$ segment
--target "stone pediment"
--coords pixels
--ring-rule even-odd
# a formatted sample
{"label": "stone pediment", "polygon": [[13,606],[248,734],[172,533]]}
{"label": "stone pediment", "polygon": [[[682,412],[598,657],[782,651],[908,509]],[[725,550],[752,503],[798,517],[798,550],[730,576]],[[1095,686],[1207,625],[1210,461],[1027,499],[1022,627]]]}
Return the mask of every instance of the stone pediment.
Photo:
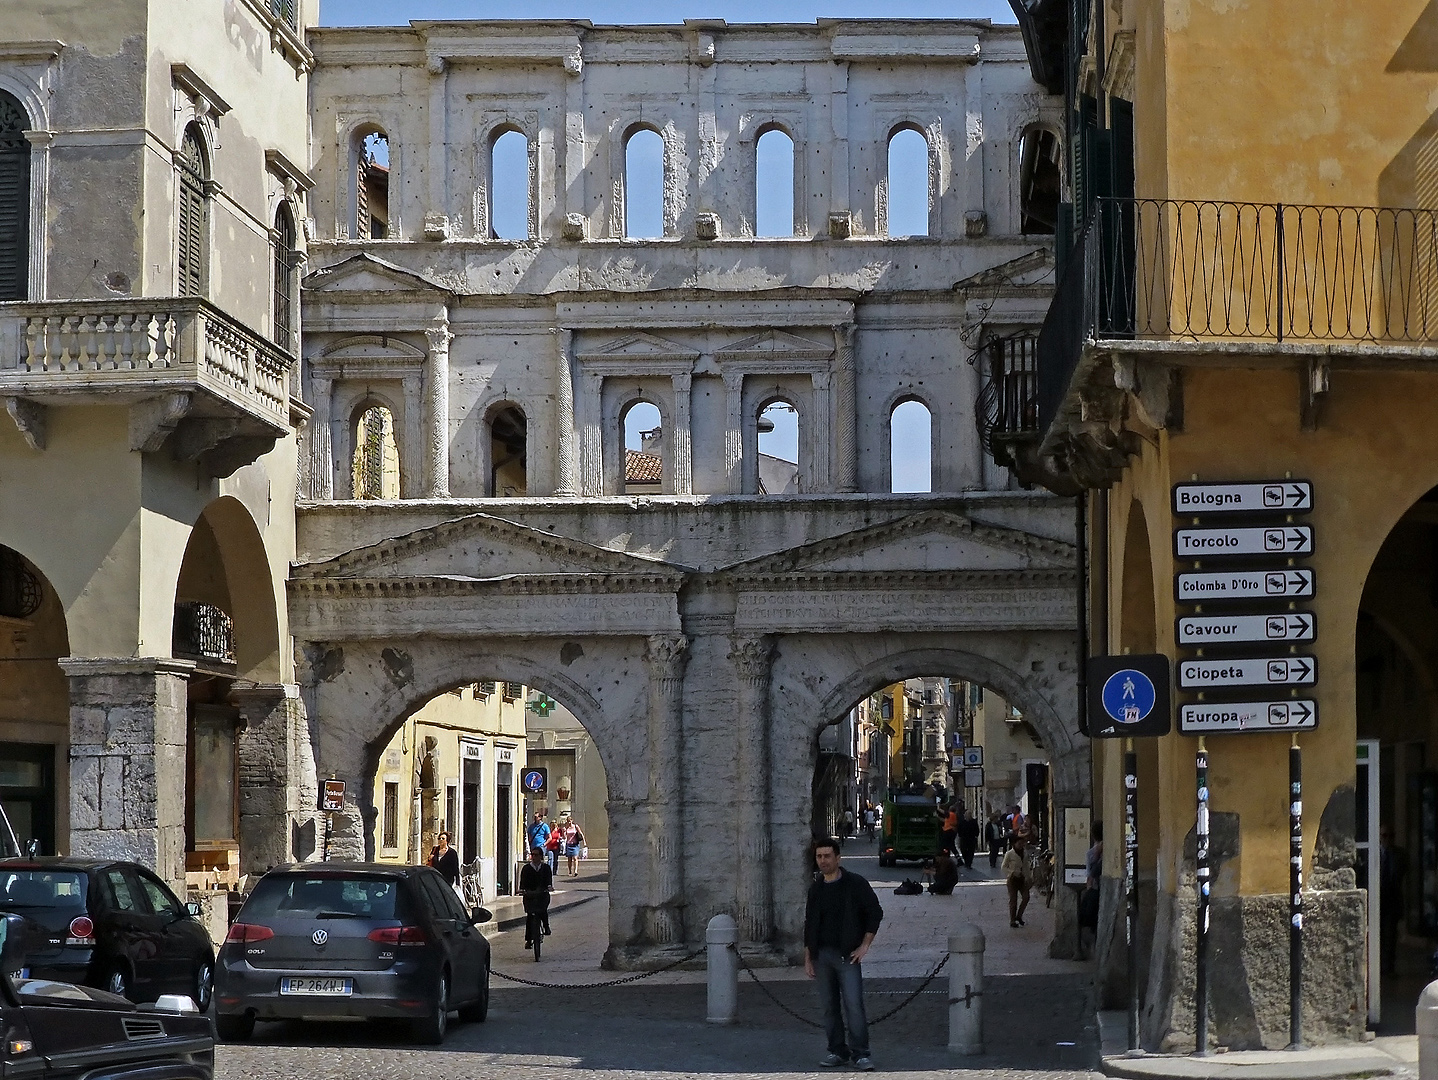
{"label": "stone pediment", "polygon": [[716,355],[725,360],[770,359],[779,357],[801,359],[826,359],[834,353],[834,342],[819,342],[780,330],[771,330],[729,344],[716,351]]}
{"label": "stone pediment", "polygon": [[980,523],[958,513],[927,511],[726,567],[728,573],[743,578],[763,578],[772,575],[814,574],[885,574],[1048,571],[1076,574],[1077,552],[1071,545],[1008,528]]}
{"label": "stone pediment", "polygon": [[1008,288],[1021,290],[1038,288],[1049,289],[1054,288],[1056,263],[1053,250],[1042,248],[981,271],[956,283],[954,289],[961,292],[974,289]]}
{"label": "stone pediment", "polygon": [[582,350],[579,357],[584,361],[639,360],[696,359],[699,355],[698,350],[645,332],[638,332],[604,344],[597,348]]}
{"label": "stone pediment", "polygon": [[451,291],[420,274],[366,253],[360,253],[335,264],[320,269],[306,276],[303,286],[311,294],[344,293],[425,293],[427,300],[435,294],[446,294]]}
{"label": "stone pediment", "polygon": [[319,562],[300,564],[294,568],[295,580],[378,579],[389,581],[420,578],[470,582],[522,577],[590,575],[678,578],[683,571],[661,560],[614,551],[528,527],[488,514],[473,514],[361,548]]}

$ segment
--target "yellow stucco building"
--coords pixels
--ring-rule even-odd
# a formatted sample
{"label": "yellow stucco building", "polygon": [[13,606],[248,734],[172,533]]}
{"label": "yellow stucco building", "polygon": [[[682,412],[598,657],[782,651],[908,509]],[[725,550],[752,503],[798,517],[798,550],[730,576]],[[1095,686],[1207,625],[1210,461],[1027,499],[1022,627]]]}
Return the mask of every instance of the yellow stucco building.
{"label": "yellow stucco building", "polygon": [[[1091,654],[1162,653],[1174,662],[1175,731],[1138,742],[1141,1037],[1147,1047],[1193,1048],[1194,1024],[1196,752],[1203,732],[1210,757],[1212,896],[1210,1040],[1230,1046],[1283,1046],[1289,1039],[1289,746],[1301,746],[1304,923],[1303,1038],[1311,1042],[1357,1038],[1389,1008],[1411,1012],[1420,966],[1438,932],[1438,803],[1432,766],[1438,717],[1438,458],[1431,441],[1438,390],[1438,158],[1438,8],[1424,0],[1229,2],[1225,0],[1085,0],[1076,4],[1018,2],[1035,77],[1067,95],[1059,289],[1037,345],[1037,423],[1012,432],[1021,476],[1083,500],[1088,524],[1088,630]],[[1095,743],[1095,816],[1107,823],[1099,980],[1105,1005],[1122,1005],[1129,985],[1123,945],[1122,742]],[[1291,480],[1311,483],[1311,511],[1298,496],[1280,504],[1175,503],[1177,485]],[[1217,577],[1242,570],[1259,584],[1213,595]],[[1393,851],[1378,856],[1380,826],[1394,830]],[[1378,863],[1392,868],[1379,901]]]}

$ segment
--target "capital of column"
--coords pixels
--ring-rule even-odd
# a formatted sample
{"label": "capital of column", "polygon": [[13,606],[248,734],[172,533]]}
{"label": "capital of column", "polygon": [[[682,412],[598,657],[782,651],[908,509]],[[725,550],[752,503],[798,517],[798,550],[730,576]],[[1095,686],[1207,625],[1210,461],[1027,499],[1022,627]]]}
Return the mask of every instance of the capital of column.
{"label": "capital of column", "polygon": [[768,680],[775,649],[773,635],[760,635],[754,636],[736,635],[731,638],[731,650],[728,656],[735,664],[741,676],[755,685]]}
{"label": "capital of column", "polygon": [[660,679],[679,678],[682,674],[688,659],[690,642],[688,637],[682,634],[665,634],[648,637],[645,658],[653,676]]}
{"label": "capital of column", "polygon": [[429,350],[433,353],[448,353],[450,342],[455,338],[449,329],[447,319],[440,319],[425,328],[424,332],[429,346]]}

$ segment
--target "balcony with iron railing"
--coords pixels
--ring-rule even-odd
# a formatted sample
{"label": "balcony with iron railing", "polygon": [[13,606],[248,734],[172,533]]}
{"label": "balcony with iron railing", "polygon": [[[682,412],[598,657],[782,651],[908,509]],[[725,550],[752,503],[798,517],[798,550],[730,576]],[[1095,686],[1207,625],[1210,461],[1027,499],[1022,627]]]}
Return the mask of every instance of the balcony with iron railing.
{"label": "balcony with iron railing", "polygon": [[235,662],[232,618],[217,606],[198,602],[182,601],[175,604],[172,634],[172,655],[178,658],[193,660],[203,665],[223,671],[233,670]]}
{"label": "balcony with iron railing", "polygon": [[224,476],[268,450],[305,412],[293,390],[294,357],[204,300],[194,297],[0,303],[0,397],[33,448],[45,448],[47,407],[84,403],[130,404],[131,449],[154,452],[167,442],[181,459],[198,461],[214,475]]}
{"label": "balcony with iron railing", "polygon": [[[1133,451],[1121,432],[1102,433],[1103,400],[1118,391],[1141,396],[1147,417],[1159,428],[1182,414],[1168,375],[1185,364],[1241,355],[1247,365],[1301,366],[1309,372],[1309,393],[1324,392],[1329,363],[1430,360],[1438,338],[1438,211],[1395,208],[1104,198],[1075,241],[1037,341],[1037,429],[1048,461],[1036,470],[1033,456],[1028,462],[1031,477],[1050,469],[1055,451],[1085,484],[1099,483]],[[1081,429],[1090,445],[1080,447],[1072,439]]]}

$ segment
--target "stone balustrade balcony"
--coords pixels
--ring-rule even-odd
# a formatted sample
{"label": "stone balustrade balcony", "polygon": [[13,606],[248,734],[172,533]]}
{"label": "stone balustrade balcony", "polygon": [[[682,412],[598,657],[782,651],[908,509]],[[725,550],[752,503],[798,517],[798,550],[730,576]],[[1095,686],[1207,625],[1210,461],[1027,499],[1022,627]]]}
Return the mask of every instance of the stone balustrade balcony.
{"label": "stone balustrade balcony", "polygon": [[130,409],[130,450],[154,453],[167,445],[179,459],[198,462],[210,475],[225,476],[269,450],[306,412],[292,389],[295,358],[203,299],[157,298],[0,303],[0,398],[32,449],[45,449],[48,407],[90,404],[127,404]]}

